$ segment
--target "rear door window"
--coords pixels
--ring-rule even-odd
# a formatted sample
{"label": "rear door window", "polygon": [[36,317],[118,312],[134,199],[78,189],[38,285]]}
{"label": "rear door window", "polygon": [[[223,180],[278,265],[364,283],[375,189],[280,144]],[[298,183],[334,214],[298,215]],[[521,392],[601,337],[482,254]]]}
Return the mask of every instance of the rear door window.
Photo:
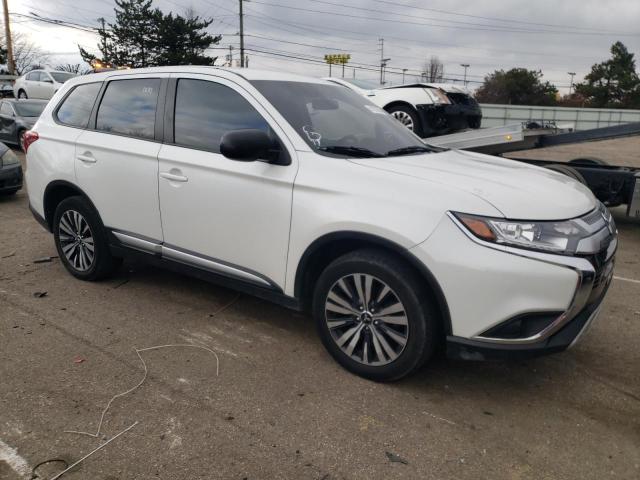
{"label": "rear door window", "polygon": [[177,85],[175,109],[174,138],[174,143],[178,145],[211,151],[218,154],[222,137],[227,131],[242,129],[261,129],[274,138],[274,134],[265,120],[246,99],[234,90],[226,86],[210,81],[190,79],[180,79]]}
{"label": "rear door window", "polygon": [[161,80],[157,78],[143,78],[140,79],[116,80],[109,82],[97,112],[96,129],[104,132],[120,134],[145,139],[154,139],[156,110],[158,101],[158,96]]}
{"label": "rear door window", "polygon": [[61,123],[71,126],[83,128],[87,127],[93,107],[101,86],[100,82],[84,84],[75,87],[58,108],[56,115],[57,120]]}

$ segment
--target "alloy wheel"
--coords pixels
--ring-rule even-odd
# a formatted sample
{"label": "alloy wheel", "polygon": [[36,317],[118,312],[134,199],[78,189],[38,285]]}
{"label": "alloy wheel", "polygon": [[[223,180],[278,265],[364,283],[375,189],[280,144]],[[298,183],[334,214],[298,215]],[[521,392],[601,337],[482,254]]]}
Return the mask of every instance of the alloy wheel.
{"label": "alloy wheel", "polygon": [[61,215],[58,227],[58,231],[60,246],[65,257],[69,264],[78,271],[83,272],[88,271],[93,265],[95,257],[95,247],[93,234],[86,219],[78,212],[74,210],[67,210]]}
{"label": "alloy wheel", "polygon": [[380,366],[388,364],[396,360],[404,350],[407,343],[409,332],[409,324],[405,308],[396,293],[383,281],[369,274],[353,273],[340,278],[330,289],[325,302],[325,320],[331,336],[338,347],[353,360],[359,363],[372,366]]}
{"label": "alloy wheel", "polygon": [[407,128],[413,131],[414,127],[414,123],[413,120],[409,114],[403,111],[394,111],[392,114],[393,117],[401,123]]}

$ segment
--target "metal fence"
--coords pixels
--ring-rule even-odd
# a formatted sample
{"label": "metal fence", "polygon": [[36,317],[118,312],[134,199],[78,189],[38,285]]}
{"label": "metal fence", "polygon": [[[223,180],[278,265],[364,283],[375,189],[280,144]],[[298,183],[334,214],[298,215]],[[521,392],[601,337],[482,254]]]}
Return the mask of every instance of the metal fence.
{"label": "metal fence", "polygon": [[526,122],[554,122],[560,126],[572,128],[576,130],[586,130],[594,128],[613,126],[629,123],[640,122],[640,110],[601,109],[587,108],[548,107],[509,105],[481,104],[483,114],[482,127],[484,128],[501,126]]}

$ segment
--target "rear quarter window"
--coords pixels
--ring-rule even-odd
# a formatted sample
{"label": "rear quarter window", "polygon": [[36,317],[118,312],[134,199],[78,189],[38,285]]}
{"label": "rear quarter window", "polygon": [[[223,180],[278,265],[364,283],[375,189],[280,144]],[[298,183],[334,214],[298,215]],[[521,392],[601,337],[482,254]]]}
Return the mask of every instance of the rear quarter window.
{"label": "rear quarter window", "polygon": [[76,87],[64,98],[55,115],[58,122],[67,125],[82,128],[86,128],[97,96],[101,87],[101,82],[93,83],[83,84]]}

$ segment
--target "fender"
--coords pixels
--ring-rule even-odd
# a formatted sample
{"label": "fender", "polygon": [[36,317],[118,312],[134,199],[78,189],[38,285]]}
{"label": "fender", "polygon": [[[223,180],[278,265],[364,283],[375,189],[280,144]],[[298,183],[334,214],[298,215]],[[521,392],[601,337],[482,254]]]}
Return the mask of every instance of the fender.
{"label": "fender", "polygon": [[387,239],[370,234],[354,231],[340,231],[327,234],[317,239],[307,247],[298,264],[295,277],[294,295],[302,305],[305,301],[305,285],[306,275],[313,266],[314,257],[324,248],[334,243],[340,250],[340,245],[348,247],[347,251],[364,246],[378,246],[397,254],[413,266],[425,280],[435,299],[443,321],[444,333],[449,336],[452,331],[450,314],[447,302],[443,292],[436,278],[424,264],[407,249]]}

